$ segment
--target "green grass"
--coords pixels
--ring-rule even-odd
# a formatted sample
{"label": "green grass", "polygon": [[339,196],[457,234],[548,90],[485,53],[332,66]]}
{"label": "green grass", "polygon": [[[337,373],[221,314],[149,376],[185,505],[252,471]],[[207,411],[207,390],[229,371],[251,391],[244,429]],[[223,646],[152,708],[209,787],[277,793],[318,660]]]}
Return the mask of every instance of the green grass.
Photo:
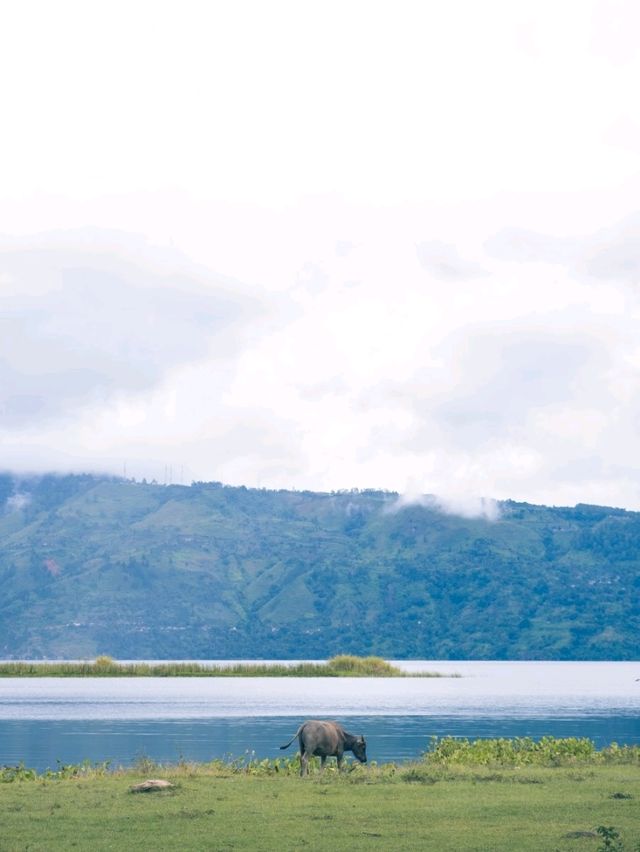
{"label": "green grass", "polygon": [[0,677],[190,677],[397,677],[438,677],[447,676],[438,673],[426,672],[414,674],[405,672],[378,657],[360,657],[348,655],[338,655],[323,663],[301,663],[290,666],[278,664],[245,663],[226,666],[205,666],[196,662],[180,663],[143,663],[121,664],[107,656],[101,656],[92,662],[65,662],[46,663],[8,662],[0,663]]}
{"label": "green grass", "polygon": [[[142,850],[170,849],[191,850],[324,850],[331,848],[354,850],[437,850],[441,852],[525,852],[616,849],[635,850],[640,839],[637,809],[640,796],[640,770],[637,764],[596,765],[589,759],[568,767],[532,766],[523,767],[445,766],[429,761],[411,765],[356,766],[339,775],[332,766],[321,776],[315,766],[307,779],[297,778],[297,759],[161,766],[148,763],[130,771],[105,772],[103,767],[69,767],[45,777],[18,773],[10,783],[0,783],[0,851],[24,850],[113,849]],[[141,794],[130,793],[130,786],[151,777],[164,777],[176,785],[172,791]],[[625,846],[605,846],[597,827],[611,827]]]}

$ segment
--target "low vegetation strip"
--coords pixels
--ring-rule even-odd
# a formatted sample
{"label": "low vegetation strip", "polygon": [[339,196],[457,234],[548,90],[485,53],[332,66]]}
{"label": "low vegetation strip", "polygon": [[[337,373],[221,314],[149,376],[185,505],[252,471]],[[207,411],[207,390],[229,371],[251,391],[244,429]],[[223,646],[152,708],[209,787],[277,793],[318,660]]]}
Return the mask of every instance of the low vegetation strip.
{"label": "low vegetation strip", "polygon": [[[338,832],[340,848],[352,850],[388,849],[401,850],[429,849],[462,852],[481,849],[496,852],[591,849],[634,852],[640,846],[637,803],[640,798],[640,747],[597,750],[582,739],[546,740],[538,749],[523,740],[471,741],[455,754],[473,759],[467,764],[453,762],[450,740],[435,742],[422,760],[412,764],[353,765],[339,774],[333,764],[321,774],[316,762],[307,779],[298,778],[299,758],[260,759],[248,754],[239,760],[161,765],[142,758],[133,768],[112,770],[105,764],[61,765],[42,774],[19,766],[0,770],[1,849],[5,852],[28,848],[52,851],[68,849],[70,837],[80,849],[289,849],[325,850]],[[535,763],[515,767],[512,755],[536,754]],[[132,794],[152,778],[155,791],[144,796]],[[486,745],[482,762],[477,760],[483,741]]]}
{"label": "low vegetation strip", "polygon": [[640,745],[619,745],[615,743],[598,750],[593,741],[587,738],[560,738],[545,736],[538,740],[527,737],[484,739],[471,740],[463,738],[446,737],[432,739],[430,748],[425,755],[425,762],[430,766],[496,766],[500,767],[598,765],[619,763],[640,766]]}
{"label": "low vegetation strip", "polygon": [[[413,763],[378,763],[374,760],[367,766],[352,762],[344,776],[355,782],[412,781],[421,780],[427,783],[466,777],[482,780],[487,775],[478,773],[478,769],[518,770],[524,768],[588,768],[617,765],[640,768],[640,745],[620,745],[614,743],[599,750],[589,738],[558,738],[547,736],[537,740],[526,737],[467,740],[451,737],[433,738],[421,760]],[[236,758],[218,759],[203,763],[182,760],[176,764],[162,764],[145,757],[139,758],[132,769],[113,768],[109,761],[98,763],[63,764],[59,762],[56,768],[39,772],[22,764],[0,766],[0,782],[47,781],[74,778],[96,778],[111,774],[129,775],[133,773],[228,777],[243,776],[299,776],[301,756],[261,758],[250,752]],[[309,773],[320,775],[320,760],[314,757],[309,764]],[[505,779],[526,777],[506,774]],[[331,760],[326,771],[332,775]]]}
{"label": "low vegetation strip", "polygon": [[361,657],[349,655],[338,655],[323,663],[313,663],[305,662],[292,665],[259,663],[238,663],[231,665],[205,665],[196,662],[172,663],[120,663],[105,654],[94,661],[80,662],[0,662],[0,677],[381,677],[442,677],[448,675],[432,672],[408,673],[377,656]]}

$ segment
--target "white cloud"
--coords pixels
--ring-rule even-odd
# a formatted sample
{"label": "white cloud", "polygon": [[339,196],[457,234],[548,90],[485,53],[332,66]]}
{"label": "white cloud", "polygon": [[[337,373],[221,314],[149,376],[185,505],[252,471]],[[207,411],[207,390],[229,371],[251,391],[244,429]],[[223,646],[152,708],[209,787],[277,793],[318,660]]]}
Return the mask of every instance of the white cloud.
{"label": "white cloud", "polygon": [[492,498],[480,497],[471,493],[461,492],[435,495],[423,494],[415,490],[415,482],[403,492],[394,502],[389,504],[386,511],[390,513],[396,513],[405,508],[417,505],[436,510],[443,513],[471,519],[478,518],[493,522],[498,521],[502,514],[499,503]]}
{"label": "white cloud", "polygon": [[105,469],[161,479],[167,466],[194,478],[283,487],[386,487],[402,491],[413,476],[420,492],[454,496],[484,510],[480,497],[528,499],[556,503],[580,500],[640,507],[640,472],[637,468],[639,274],[637,200],[640,192],[634,130],[640,126],[636,5],[628,2],[454,2],[449,4],[328,2],[317,8],[295,2],[214,4],[113,3],[99,15],[84,4],[63,0],[58,4],[12,5],[0,31],[0,75],[16,82],[5,94],[0,164],[0,324],[1,464],[6,466]]}
{"label": "white cloud", "polygon": [[177,255],[155,250],[125,234],[92,231],[44,236],[36,239],[4,240],[0,245],[3,282],[0,291],[0,425],[10,428],[40,426],[52,418],[74,418],[84,406],[104,405],[118,395],[140,393],[156,386],[170,369],[205,357],[224,358],[238,346],[238,326],[259,313],[258,303],[239,287],[207,277]]}
{"label": "white cloud", "polygon": [[419,260],[423,267],[435,276],[447,280],[464,279],[485,274],[483,268],[478,264],[467,261],[460,257],[456,247],[437,241],[420,242],[416,247]]}
{"label": "white cloud", "polygon": [[21,493],[17,493],[7,498],[6,503],[6,508],[8,512],[20,511],[28,506],[31,501],[31,498],[29,494]]}
{"label": "white cloud", "polygon": [[500,258],[517,262],[531,262],[567,265],[575,274],[591,278],[640,284],[640,214],[636,212],[614,226],[603,228],[589,235],[562,237],[513,228],[503,230],[486,241],[486,246],[491,253]]}
{"label": "white cloud", "polygon": [[[347,256],[338,255],[326,232],[297,271],[291,270],[288,291],[263,286],[258,298],[246,286],[227,283],[180,260],[172,275],[162,253],[149,246],[143,263],[110,248],[105,255],[86,245],[77,257],[101,257],[99,268],[118,272],[112,290],[89,287],[87,299],[65,285],[59,271],[69,264],[69,249],[44,255],[26,245],[21,270],[31,257],[42,275],[20,278],[24,286],[3,291],[13,311],[14,353],[29,352],[31,377],[51,407],[49,421],[42,414],[4,420],[5,466],[107,469],[162,480],[168,467],[186,479],[216,479],[238,484],[309,488],[384,487],[404,492],[408,479],[416,477],[418,493],[437,493],[442,509],[490,517],[484,498],[510,498],[555,503],[609,499],[616,504],[639,505],[639,473],[630,461],[622,475],[624,457],[633,458],[640,350],[637,344],[638,294],[626,282],[584,276],[572,260],[540,264],[537,257],[495,259],[476,248],[465,253],[487,272],[446,278],[423,267],[415,253],[415,226],[402,239],[391,235],[390,220],[358,233]],[[146,323],[144,295],[164,286],[165,302],[150,309],[157,325]],[[75,359],[70,353],[95,376],[84,384],[66,381]],[[35,322],[37,304],[59,315]],[[140,310],[119,318],[128,297]],[[64,283],[56,290],[43,285],[53,276]],[[113,333],[102,337],[95,330],[113,326]],[[133,352],[130,362],[122,363],[121,351]],[[589,459],[604,459],[598,470]]]}

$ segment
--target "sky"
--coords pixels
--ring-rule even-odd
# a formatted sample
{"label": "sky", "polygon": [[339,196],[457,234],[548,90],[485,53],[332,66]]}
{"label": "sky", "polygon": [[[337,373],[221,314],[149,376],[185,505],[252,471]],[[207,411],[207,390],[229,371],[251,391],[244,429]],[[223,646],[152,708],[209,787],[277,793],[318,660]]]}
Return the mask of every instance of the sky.
{"label": "sky", "polygon": [[0,23],[0,468],[16,471],[102,471],[165,483],[213,480],[235,485],[321,490],[375,488],[399,491],[407,501],[432,493],[454,511],[487,515],[492,500],[513,499],[558,506],[583,502],[640,509],[640,46],[640,6],[632,0],[406,1],[246,2],[25,2],[4,6]]}

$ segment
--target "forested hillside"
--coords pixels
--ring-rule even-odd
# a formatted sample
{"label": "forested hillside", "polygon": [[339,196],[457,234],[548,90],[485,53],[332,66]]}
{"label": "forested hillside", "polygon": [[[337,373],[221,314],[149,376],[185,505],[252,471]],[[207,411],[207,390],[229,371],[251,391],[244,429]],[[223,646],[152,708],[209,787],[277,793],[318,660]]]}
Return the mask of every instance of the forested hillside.
{"label": "forested hillside", "polygon": [[640,513],[580,504],[574,508],[551,508],[511,502],[501,503],[499,520],[467,519],[446,514],[433,505],[398,508],[397,495],[377,491],[326,493],[255,490],[210,483],[165,486],[92,476],[21,478],[5,475],[0,480],[0,658],[74,658],[106,653],[121,658],[323,658],[339,652],[382,655],[388,658],[553,659],[638,659],[640,655]]}

